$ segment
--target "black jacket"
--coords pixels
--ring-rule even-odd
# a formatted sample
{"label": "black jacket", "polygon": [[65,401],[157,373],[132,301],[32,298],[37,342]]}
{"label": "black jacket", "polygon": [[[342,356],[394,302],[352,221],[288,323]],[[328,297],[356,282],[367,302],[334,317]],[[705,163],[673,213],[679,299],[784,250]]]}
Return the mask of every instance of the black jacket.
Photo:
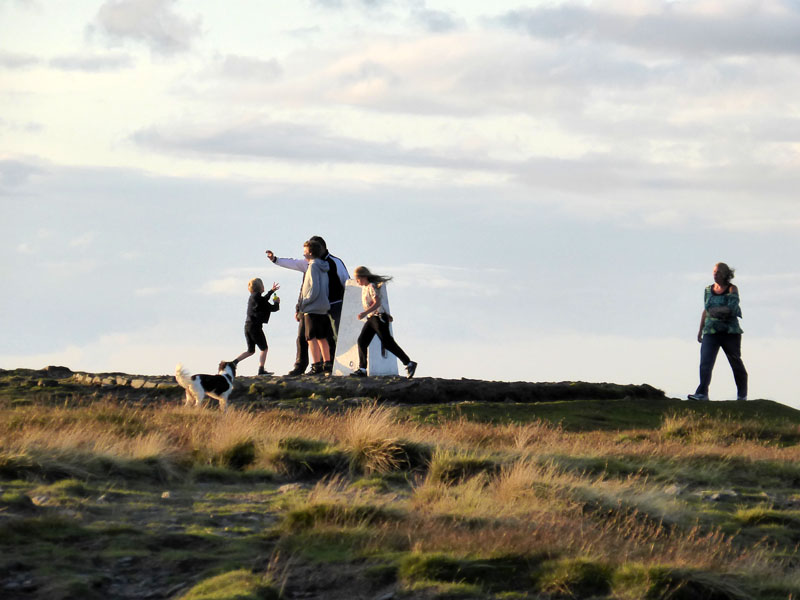
{"label": "black jacket", "polygon": [[257,292],[251,294],[248,301],[246,322],[259,325],[268,322],[271,313],[279,310],[279,303],[270,303],[269,300],[271,293],[264,296]]}

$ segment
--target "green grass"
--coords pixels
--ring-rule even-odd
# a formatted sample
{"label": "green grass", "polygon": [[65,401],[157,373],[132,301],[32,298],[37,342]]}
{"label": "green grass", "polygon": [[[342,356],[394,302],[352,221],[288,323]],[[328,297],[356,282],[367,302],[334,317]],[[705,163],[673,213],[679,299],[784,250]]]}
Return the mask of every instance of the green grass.
{"label": "green grass", "polygon": [[216,410],[188,411],[166,404],[134,405],[119,399],[76,397],[57,403],[58,394],[76,394],[64,380],[40,384],[41,374],[0,372],[0,592],[24,577],[34,597],[69,598],[142,597],[152,594],[177,598],[269,598],[318,596],[322,594],[437,598],[663,600],[687,598],[777,600],[800,596],[796,551],[800,541],[800,478],[798,439],[800,412],[769,402],[691,404],[667,399],[444,404],[395,407],[374,403],[319,400],[293,401],[277,409],[267,398],[283,388],[256,386],[257,403],[222,417]]}
{"label": "green grass", "polygon": [[[400,416],[417,422],[434,424],[461,419],[481,423],[505,424],[514,423],[532,423],[542,420],[555,425],[560,425],[567,431],[613,431],[631,429],[658,429],[665,418],[676,413],[711,417],[715,420],[741,420],[773,426],[781,430],[800,425],[800,411],[784,405],[768,401],[690,403],[673,399],[658,400],[569,400],[553,402],[519,403],[506,404],[470,402],[402,407],[399,411]],[[787,437],[798,442],[796,428],[795,433]]]}
{"label": "green grass", "polygon": [[243,569],[239,569],[207,579],[195,585],[186,593],[181,596],[180,600],[276,600],[280,597],[279,591],[262,577]]}

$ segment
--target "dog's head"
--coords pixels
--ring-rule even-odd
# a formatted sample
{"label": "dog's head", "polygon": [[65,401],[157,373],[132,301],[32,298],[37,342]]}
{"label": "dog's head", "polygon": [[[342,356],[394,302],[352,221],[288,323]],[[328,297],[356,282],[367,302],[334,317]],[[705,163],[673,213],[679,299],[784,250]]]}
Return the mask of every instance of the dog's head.
{"label": "dog's head", "polygon": [[226,370],[230,369],[231,376],[235,376],[236,372],[236,364],[232,362],[220,361],[218,368],[218,372],[223,375],[226,371]]}

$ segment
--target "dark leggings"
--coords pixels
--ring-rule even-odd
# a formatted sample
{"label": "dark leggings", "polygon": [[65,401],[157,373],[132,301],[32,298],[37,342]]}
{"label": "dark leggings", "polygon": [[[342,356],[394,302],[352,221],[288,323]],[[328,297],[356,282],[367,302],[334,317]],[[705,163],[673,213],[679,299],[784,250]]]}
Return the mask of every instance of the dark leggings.
{"label": "dark leggings", "polygon": [[703,334],[701,348],[700,377],[700,384],[696,390],[697,394],[708,395],[708,391],[713,369],[719,349],[722,348],[731,366],[739,397],[746,397],[748,392],[748,375],[741,358],[741,334],[716,333],[716,334]]}
{"label": "dark leggings", "polygon": [[381,316],[370,316],[364,325],[357,341],[359,356],[359,368],[364,369],[367,367],[367,350],[376,334],[382,343],[384,348],[392,353],[406,366],[411,360],[399,346],[390,333],[388,322],[385,322]]}

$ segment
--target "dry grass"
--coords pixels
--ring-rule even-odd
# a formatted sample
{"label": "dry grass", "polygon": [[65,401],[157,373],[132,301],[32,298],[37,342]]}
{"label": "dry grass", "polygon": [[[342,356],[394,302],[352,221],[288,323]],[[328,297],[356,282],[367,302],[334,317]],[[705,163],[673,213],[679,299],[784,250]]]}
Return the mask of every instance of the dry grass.
{"label": "dry grass", "polygon": [[[717,468],[723,477],[729,461],[769,461],[792,467],[800,461],[800,447],[765,444],[754,432],[758,425],[721,422],[686,415],[668,417],[660,429],[630,433],[623,438],[616,432],[570,433],[541,421],[525,425],[484,425],[462,419],[437,425],[421,425],[397,419],[393,408],[371,402],[340,414],[271,410],[255,413],[230,409],[224,413],[169,406],[147,409],[101,404],[78,409],[25,407],[0,413],[0,459],[35,462],[45,456],[72,465],[64,472],[81,478],[79,466],[88,455],[135,460],[158,459],[168,466],[191,460],[208,463],[232,448],[251,443],[259,456],[288,439],[314,440],[337,448],[350,456],[352,473],[381,474],[397,470],[403,440],[427,445],[435,450],[427,474],[408,490],[385,493],[353,486],[351,476],[324,479],[298,500],[301,505],[373,505],[392,508],[407,517],[373,525],[369,545],[428,552],[459,550],[461,554],[525,554],[550,552],[620,564],[627,562],[729,571],[768,572],[775,567],[766,544],[744,546],[697,519],[695,509],[642,471],[614,476],[607,467],[582,469],[580,465],[612,464],[614,460],[661,465],[663,478],[680,477],[687,461],[708,470],[709,479]],[[450,463],[468,464],[463,477],[442,478],[442,470]],[[260,457],[251,466],[265,466]]]}

